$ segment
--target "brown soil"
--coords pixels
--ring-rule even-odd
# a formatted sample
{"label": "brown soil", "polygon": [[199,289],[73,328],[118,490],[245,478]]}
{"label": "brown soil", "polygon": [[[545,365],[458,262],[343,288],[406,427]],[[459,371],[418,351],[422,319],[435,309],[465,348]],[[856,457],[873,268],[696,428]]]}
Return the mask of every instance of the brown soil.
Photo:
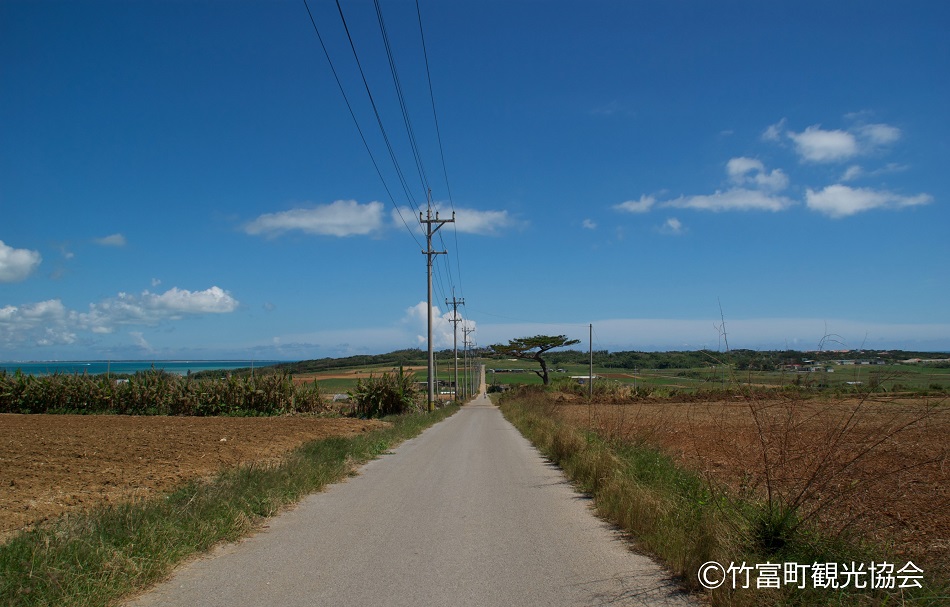
{"label": "brown soil", "polygon": [[24,415],[2,414],[0,418],[0,541],[15,531],[55,517],[65,512],[82,510],[105,504],[142,498],[170,490],[188,480],[210,476],[225,467],[244,463],[275,461],[282,455],[307,441],[368,431],[386,423],[377,421],[304,417],[244,418],[148,417],[101,415]]}
{"label": "brown soil", "polygon": [[567,396],[558,409],[577,425],[594,424],[604,435],[644,441],[658,446],[684,464],[717,484],[742,494],[765,498],[768,486],[782,499],[799,501],[801,513],[810,514],[827,532],[871,539],[939,575],[950,575],[950,454],[947,439],[950,434],[950,405],[926,399],[893,399],[885,401],[738,400],[727,402],[648,402],[620,404],[596,403],[589,407]]}

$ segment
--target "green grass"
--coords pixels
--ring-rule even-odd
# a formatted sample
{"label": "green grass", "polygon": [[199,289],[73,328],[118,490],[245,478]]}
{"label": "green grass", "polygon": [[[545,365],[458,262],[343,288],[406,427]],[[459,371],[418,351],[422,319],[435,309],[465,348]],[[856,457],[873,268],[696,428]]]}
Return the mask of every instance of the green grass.
{"label": "green grass", "polygon": [[68,516],[32,531],[21,533],[0,547],[0,604],[11,607],[42,606],[103,606],[151,585],[168,575],[176,564],[219,543],[234,540],[254,530],[260,521],[353,472],[354,467],[374,458],[457,411],[457,407],[447,407],[431,413],[390,417],[391,427],[352,437],[331,438],[305,444],[275,466],[245,466],[224,471],[210,481],[194,481],[167,495],[142,502],[119,505],[88,514]]}

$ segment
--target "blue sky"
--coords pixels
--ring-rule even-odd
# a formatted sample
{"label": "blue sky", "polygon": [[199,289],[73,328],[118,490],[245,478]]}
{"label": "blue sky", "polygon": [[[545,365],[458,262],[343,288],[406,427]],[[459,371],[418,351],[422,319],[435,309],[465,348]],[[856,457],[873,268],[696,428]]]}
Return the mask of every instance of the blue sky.
{"label": "blue sky", "polygon": [[5,0],[0,15],[0,359],[208,358],[303,359],[425,346],[426,278],[418,211],[426,206],[426,183],[441,218],[457,217],[438,231],[435,288],[437,348],[452,345],[447,298],[464,298],[461,314],[479,346],[539,333],[566,334],[586,341],[590,322],[598,350],[723,349],[722,318],[730,347],[765,349],[834,347],[950,350],[950,260],[947,161],[950,150],[950,5],[944,2],[442,1],[379,0],[422,171],[417,168],[372,1],[341,0],[343,12],[392,152],[390,157],[334,2],[310,0],[311,11],[355,116],[355,124],[302,2],[22,2]]}

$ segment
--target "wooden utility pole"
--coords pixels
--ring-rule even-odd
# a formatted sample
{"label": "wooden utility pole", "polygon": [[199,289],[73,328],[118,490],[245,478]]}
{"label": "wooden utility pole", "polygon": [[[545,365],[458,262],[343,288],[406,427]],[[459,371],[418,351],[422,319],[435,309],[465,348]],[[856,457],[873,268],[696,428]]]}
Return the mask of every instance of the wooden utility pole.
{"label": "wooden utility pole", "polygon": [[469,334],[473,332],[475,328],[470,328],[463,326],[462,330],[464,335],[463,340],[463,344],[465,355],[465,371],[466,377],[465,382],[465,388],[463,394],[463,400],[471,393],[470,388],[470,384],[471,378],[469,368],[469,358],[468,353],[471,342],[469,339]]}
{"label": "wooden utility pole", "polygon": [[[433,219],[432,214],[431,203],[427,208],[425,220],[420,210],[420,223],[425,225],[426,229],[427,249],[421,252],[427,257],[427,299],[428,315],[428,403],[427,407],[428,411],[432,411],[435,398],[435,383],[433,339],[432,287],[432,272],[433,260],[436,255],[448,253],[444,251],[433,251],[432,246],[432,236],[446,223],[455,222],[455,213],[453,212],[452,219],[440,219],[437,210]],[[431,190],[429,196],[431,197]]]}
{"label": "wooden utility pole", "polygon": [[592,407],[593,385],[593,364],[592,341],[592,322],[589,326],[589,354],[590,358],[589,362],[588,403],[588,426],[592,428]]}
{"label": "wooden utility pole", "polygon": [[461,320],[458,315],[458,305],[464,305],[464,299],[456,299],[454,293],[453,287],[453,297],[451,302],[446,298],[446,305],[453,305],[453,316],[451,321],[453,324],[453,342],[454,364],[454,401],[459,402],[459,376],[458,367],[457,344],[457,336],[458,324]]}

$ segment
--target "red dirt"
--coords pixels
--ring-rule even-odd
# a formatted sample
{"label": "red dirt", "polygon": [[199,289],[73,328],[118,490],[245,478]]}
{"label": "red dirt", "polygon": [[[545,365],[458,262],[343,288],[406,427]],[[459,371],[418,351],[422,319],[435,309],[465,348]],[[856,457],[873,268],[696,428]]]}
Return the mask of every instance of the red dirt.
{"label": "red dirt", "polygon": [[275,461],[282,455],[307,441],[334,436],[349,435],[381,427],[385,422],[337,418],[293,417],[259,418],[235,418],[153,417],[98,415],[24,415],[2,414],[0,418],[0,541],[15,531],[58,516],[64,512],[79,511],[105,504],[147,497],[170,490],[188,480],[210,476],[223,468],[243,463]]}

